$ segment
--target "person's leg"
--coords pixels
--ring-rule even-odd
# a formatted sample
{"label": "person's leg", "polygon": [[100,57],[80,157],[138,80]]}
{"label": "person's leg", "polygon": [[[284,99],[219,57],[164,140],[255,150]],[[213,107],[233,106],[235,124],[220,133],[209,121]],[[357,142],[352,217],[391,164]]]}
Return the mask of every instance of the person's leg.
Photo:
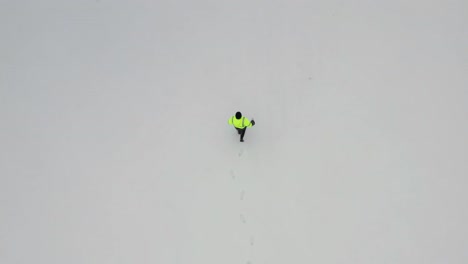
{"label": "person's leg", "polygon": [[241,129],[237,128],[235,128],[240,136],[241,133]]}
{"label": "person's leg", "polygon": [[241,137],[240,135],[240,140],[241,142],[245,141],[243,140],[247,127],[243,128],[245,129],[241,129],[241,135],[240,133]]}

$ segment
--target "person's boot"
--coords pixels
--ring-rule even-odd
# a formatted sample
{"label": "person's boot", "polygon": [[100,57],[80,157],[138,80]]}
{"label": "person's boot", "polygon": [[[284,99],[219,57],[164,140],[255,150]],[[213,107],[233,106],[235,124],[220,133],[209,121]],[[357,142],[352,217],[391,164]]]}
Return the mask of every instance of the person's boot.
{"label": "person's boot", "polygon": [[244,142],[244,140],[242,139],[240,139],[240,142]]}

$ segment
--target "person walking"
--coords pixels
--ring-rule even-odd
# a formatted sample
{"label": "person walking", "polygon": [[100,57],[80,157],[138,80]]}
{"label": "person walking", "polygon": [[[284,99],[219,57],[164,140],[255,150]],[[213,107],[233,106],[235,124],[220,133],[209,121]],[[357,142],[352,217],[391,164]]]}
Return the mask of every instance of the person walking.
{"label": "person walking", "polygon": [[228,122],[231,126],[232,124],[237,131],[240,136],[240,142],[244,142],[244,137],[247,127],[251,127],[255,125],[255,122],[252,118],[252,121],[244,117],[243,117],[241,112],[236,112],[235,116],[232,116],[229,120]]}

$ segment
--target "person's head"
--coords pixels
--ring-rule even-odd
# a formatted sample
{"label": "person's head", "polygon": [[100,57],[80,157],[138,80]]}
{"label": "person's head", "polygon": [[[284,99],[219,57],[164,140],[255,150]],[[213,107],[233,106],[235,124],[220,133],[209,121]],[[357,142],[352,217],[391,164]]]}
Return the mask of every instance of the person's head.
{"label": "person's head", "polygon": [[242,116],[241,112],[236,112],[236,116],[235,114],[236,119],[241,119],[242,117]]}

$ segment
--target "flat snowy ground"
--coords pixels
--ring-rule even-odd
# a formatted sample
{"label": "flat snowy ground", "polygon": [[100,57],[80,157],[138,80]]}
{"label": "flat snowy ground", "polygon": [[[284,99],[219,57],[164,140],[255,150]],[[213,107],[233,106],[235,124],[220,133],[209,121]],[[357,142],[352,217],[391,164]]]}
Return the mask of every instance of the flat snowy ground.
{"label": "flat snowy ground", "polygon": [[[303,1],[295,0],[273,1],[242,0],[234,1],[105,1],[5,1],[0,1],[0,264],[156,263],[161,264],[327,264],[331,263],[468,264],[468,6],[468,1],[402,1]],[[256,119],[258,125],[248,130],[243,144],[227,121],[237,110]]]}

